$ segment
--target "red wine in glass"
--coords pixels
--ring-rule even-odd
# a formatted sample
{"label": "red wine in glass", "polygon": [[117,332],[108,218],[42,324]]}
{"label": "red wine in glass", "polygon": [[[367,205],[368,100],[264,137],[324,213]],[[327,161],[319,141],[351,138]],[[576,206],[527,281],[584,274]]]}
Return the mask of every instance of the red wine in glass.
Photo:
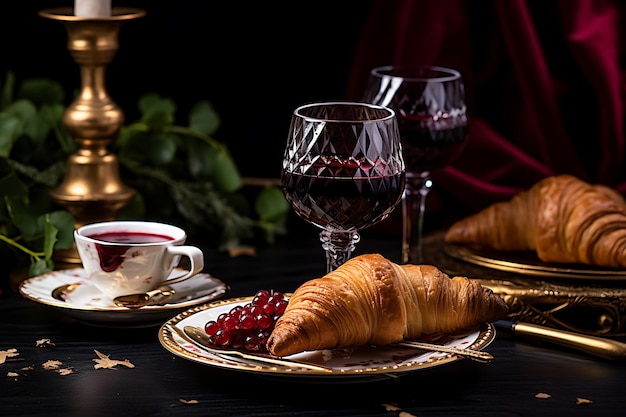
{"label": "red wine in glass", "polygon": [[[341,230],[361,230],[385,219],[400,201],[404,186],[404,173],[399,173],[395,175],[363,177],[321,176],[287,172],[283,173],[283,184],[284,194],[297,214],[305,220],[321,228],[331,228]],[[312,169],[317,172],[319,167]]]}
{"label": "red wine in glass", "polygon": [[433,170],[442,168],[452,163],[462,150],[467,136],[467,125],[466,108],[464,100],[464,87],[461,75],[458,71],[450,68],[431,66],[385,66],[372,69],[364,95],[364,101],[392,108],[396,113],[406,167],[406,186],[402,201],[403,232],[402,237],[402,263],[411,263],[418,264],[423,262],[422,245],[422,233],[426,198],[433,184],[430,175]]}
{"label": "red wine in glass", "polygon": [[450,120],[443,123],[424,123],[424,117],[398,116],[398,124],[403,147],[403,151],[405,163],[411,172],[431,172],[436,169],[450,165],[462,151],[467,137],[467,124],[465,119],[459,120]]}

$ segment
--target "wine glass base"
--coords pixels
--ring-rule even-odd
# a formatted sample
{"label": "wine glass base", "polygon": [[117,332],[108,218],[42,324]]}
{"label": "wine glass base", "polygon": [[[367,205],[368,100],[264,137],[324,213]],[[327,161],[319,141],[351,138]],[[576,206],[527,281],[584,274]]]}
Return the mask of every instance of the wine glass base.
{"label": "wine glass base", "polygon": [[421,264],[423,261],[422,238],[425,207],[426,198],[433,184],[429,171],[418,173],[407,173],[406,178],[407,178],[405,190],[402,199],[403,230],[401,263],[406,264]]}
{"label": "wine glass base", "polygon": [[320,241],[322,242],[322,246],[326,253],[327,267],[327,272],[333,271],[347,261],[351,256],[357,244],[360,240],[360,235],[356,232],[342,232],[323,230],[320,234]]}

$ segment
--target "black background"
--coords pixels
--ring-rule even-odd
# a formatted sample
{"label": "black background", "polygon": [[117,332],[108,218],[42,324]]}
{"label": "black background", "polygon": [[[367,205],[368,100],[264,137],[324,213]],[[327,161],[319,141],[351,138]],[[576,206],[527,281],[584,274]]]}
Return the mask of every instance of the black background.
{"label": "black background", "polygon": [[[157,93],[177,103],[177,122],[184,124],[191,105],[201,100],[210,100],[223,121],[215,137],[227,144],[243,176],[278,178],[280,174],[280,164],[292,110],[300,104],[314,101],[342,99],[355,47],[370,7],[371,0],[320,0],[304,2],[264,2],[217,0],[138,1],[113,1],[113,7],[136,7],[147,11],[145,17],[123,23],[120,33],[120,48],[106,71],[107,90],[114,101],[123,108],[127,123],[138,119],[137,101],[144,94]],[[66,31],[62,22],[39,17],[38,12],[51,7],[74,7],[72,0],[2,2],[0,32],[2,58],[0,64],[1,81],[8,70],[15,72],[18,81],[29,78],[47,78],[61,82],[66,89],[68,103],[80,86],[79,69],[68,53]]]}

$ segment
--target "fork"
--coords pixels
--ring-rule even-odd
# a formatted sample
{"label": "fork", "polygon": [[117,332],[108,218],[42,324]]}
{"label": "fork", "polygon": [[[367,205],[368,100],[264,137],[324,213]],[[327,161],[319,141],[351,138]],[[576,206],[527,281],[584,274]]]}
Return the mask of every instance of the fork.
{"label": "fork", "polygon": [[412,347],[435,352],[451,353],[460,356],[466,357],[479,362],[486,363],[493,361],[495,358],[487,352],[468,349],[461,349],[448,346],[444,346],[440,345],[414,341],[406,341],[397,343],[396,345],[408,347]]}

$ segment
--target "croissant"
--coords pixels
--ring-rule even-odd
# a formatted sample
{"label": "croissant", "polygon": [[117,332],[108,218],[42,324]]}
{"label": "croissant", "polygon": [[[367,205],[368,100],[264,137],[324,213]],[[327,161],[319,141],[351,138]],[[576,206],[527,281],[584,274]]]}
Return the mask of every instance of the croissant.
{"label": "croissant", "polygon": [[623,197],[615,191],[604,185],[592,185],[569,174],[544,178],[529,189],[516,194],[510,201],[496,203],[453,224],[444,234],[444,241],[450,243],[475,243],[494,250],[535,251],[541,261],[549,263],[574,263],[605,267],[626,268],[626,204]]}
{"label": "croissant", "polygon": [[303,284],[294,292],[284,313],[278,320],[266,344],[269,352],[277,356],[284,356],[307,350],[353,347],[367,344],[384,345],[435,333],[448,333],[478,327],[482,324],[502,318],[509,312],[504,300],[477,281],[462,277],[450,277],[435,267],[428,265],[398,265],[377,254],[367,254],[352,258],[335,270],[322,277],[311,280]]}

